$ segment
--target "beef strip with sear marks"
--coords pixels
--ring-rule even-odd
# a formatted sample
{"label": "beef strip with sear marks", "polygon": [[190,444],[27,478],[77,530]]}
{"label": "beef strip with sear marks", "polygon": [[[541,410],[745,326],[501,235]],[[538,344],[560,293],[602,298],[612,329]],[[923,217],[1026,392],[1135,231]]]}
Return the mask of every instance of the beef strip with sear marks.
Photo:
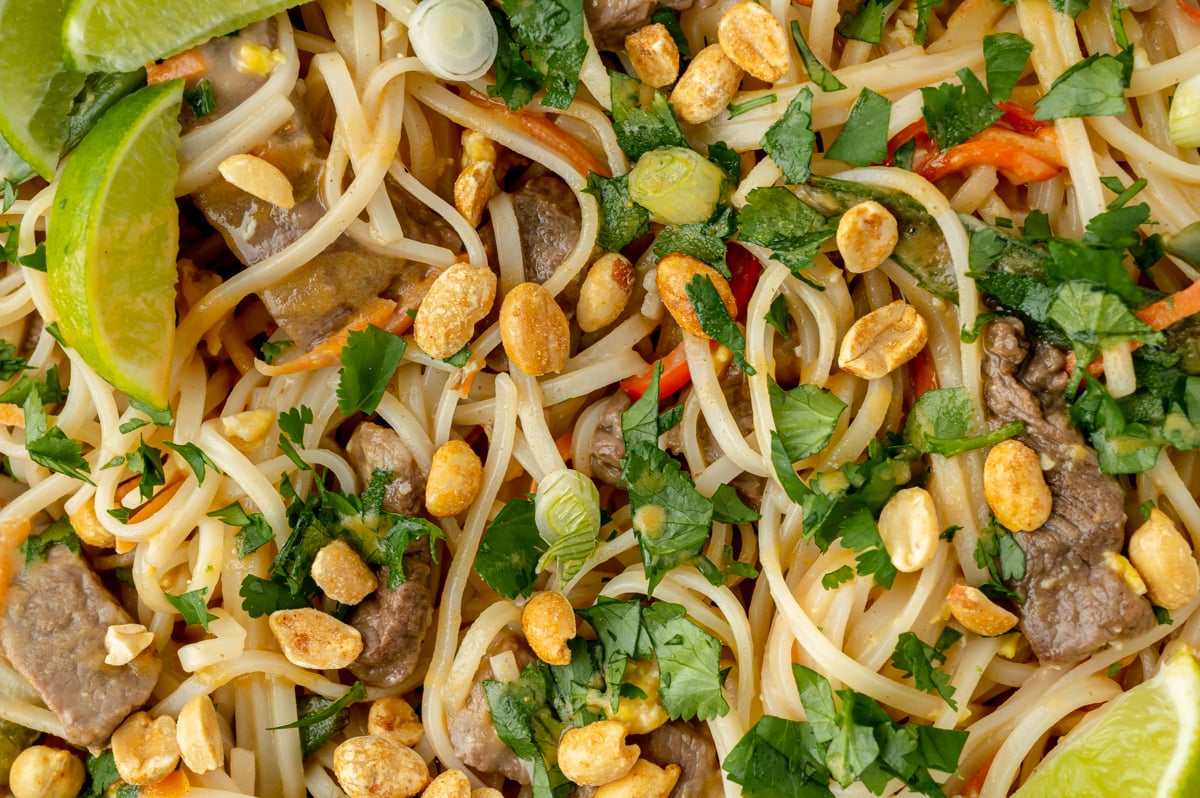
{"label": "beef strip with sear marks", "polygon": [[1036,655],[1043,661],[1069,662],[1081,659],[1114,640],[1144,632],[1155,624],[1150,603],[1134,592],[1106,560],[1108,552],[1119,552],[1125,543],[1124,493],[1114,478],[1101,472],[1096,454],[1070,422],[1063,394],[1069,380],[1063,353],[1042,342],[1029,346],[1020,321],[1009,319],[990,322],[984,330],[984,399],[993,428],[1019,419],[1026,429],[1019,439],[1040,455],[1053,499],[1052,513],[1042,529],[1014,534],[1026,557],[1026,574],[1015,585],[1023,600],[1020,607],[1021,628]]}
{"label": "beef strip with sear marks", "polygon": [[623,50],[625,35],[648,23],[652,14],[661,8],[667,8],[677,11],[684,11],[695,5],[703,9],[711,5],[715,0],[665,0],[585,0],[584,7],[589,29],[598,48],[604,50]]}
{"label": "beef strip with sear marks", "polygon": [[362,635],[363,648],[359,656],[348,668],[356,677],[371,686],[388,687],[399,684],[409,677],[415,669],[426,633],[432,621],[433,607],[430,591],[431,567],[427,541],[422,540],[414,543],[403,557],[405,581],[394,589],[387,588],[389,570],[385,565],[379,572],[380,587],[354,608],[347,621]]}
{"label": "beef strip with sear marks", "polygon": [[419,465],[397,432],[389,428],[369,422],[362,422],[355,429],[346,445],[348,460],[358,473],[364,484],[369,484],[374,472],[380,470],[391,472],[392,476],[386,487],[383,504],[384,510],[411,517],[421,516],[425,511],[424,498],[427,474]]}
{"label": "beef strip with sear marks", "polygon": [[107,627],[133,621],[87,564],[62,545],[51,545],[44,561],[29,562],[10,584],[0,635],[0,650],[12,666],[35,688],[50,709],[61,718],[69,743],[90,748],[101,747],[116,727],[132,712],[147,703],[163,665],[153,645],[122,667],[105,664]]}

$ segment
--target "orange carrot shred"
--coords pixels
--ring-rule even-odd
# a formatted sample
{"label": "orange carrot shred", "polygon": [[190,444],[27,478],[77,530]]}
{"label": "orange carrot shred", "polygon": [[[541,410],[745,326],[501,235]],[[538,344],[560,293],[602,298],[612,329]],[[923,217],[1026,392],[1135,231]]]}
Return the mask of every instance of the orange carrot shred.
{"label": "orange carrot shred", "polygon": [[1141,320],[1155,329],[1161,331],[1182,320],[1200,312],[1200,280],[1190,286],[1175,293],[1136,312],[1136,314]]}
{"label": "orange carrot shred", "polygon": [[143,786],[138,794],[143,798],[180,798],[190,792],[190,784],[183,770],[175,770],[164,779],[154,784]]}
{"label": "orange carrot shred", "polygon": [[159,63],[146,64],[147,84],[152,85],[182,78],[187,79],[199,77],[207,72],[208,64],[198,50],[193,49],[182,52]]}

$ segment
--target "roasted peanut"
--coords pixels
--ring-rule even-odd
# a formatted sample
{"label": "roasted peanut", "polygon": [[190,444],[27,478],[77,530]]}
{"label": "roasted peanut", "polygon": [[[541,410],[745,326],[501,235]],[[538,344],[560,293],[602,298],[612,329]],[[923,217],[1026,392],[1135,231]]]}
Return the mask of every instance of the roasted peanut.
{"label": "roasted peanut", "polygon": [[427,764],[415,751],[391,739],[375,736],[360,736],[351,738],[338,745],[334,752],[334,773],[338,782],[349,798],[414,798],[430,781]]}
{"label": "roasted peanut", "polygon": [[484,267],[476,267],[464,262],[456,262],[435,278],[419,307],[413,329],[415,342],[422,351],[434,358],[448,358],[459,352],[470,340],[475,324],[488,314],[495,300],[497,281],[496,274]]}
{"label": "roasted peanut", "polygon": [[530,646],[540,659],[552,665],[565,665],[571,662],[571,653],[567,643],[576,635],[576,622],[573,607],[562,594],[554,591],[547,591],[533,596],[523,609],[521,620],[523,630]]}
{"label": "roasted peanut", "polygon": [[1149,596],[1154,603],[1169,610],[1179,609],[1189,603],[1200,589],[1200,568],[1188,543],[1170,518],[1158,508],[1153,508],[1149,518],[1132,535],[1129,542],[1129,557],[1145,581]]}
{"label": "roasted peanut", "polygon": [[1049,517],[1052,509],[1052,495],[1043,475],[1039,456],[1034,450],[1015,439],[1008,439],[994,446],[987,455],[984,470],[984,489],[986,502],[1000,524],[1013,531],[1033,531],[1039,529]]}
{"label": "roasted peanut", "polygon": [[221,417],[223,433],[226,438],[235,443],[255,444],[263,440],[276,420],[276,414],[271,410],[260,408]]}
{"label": "roasted peanut", "polygon": [[105,663],[112,666],[122,666],[129,663],[154,642],[154,634],[148,630],[144,625],[136,623],[110,625],[106,630],[105,639],[105,648],[106,652]]}
{"label": "roasted peanut", "polygon": [[516,285],[505,297],[500,310],[500,329],[502,342],[508,358],[515,367],[532,376],[561,371],[569,355],[570,333],[569,322],[549,291],[538,283],[527,282]]}
{"label": "roasted peanut", "polygon": [[727,57],[719,44],[711,44],[696,54],[670,95],[670,101],[680,119],[691,124],[699,124],[711,120],[724,110],[736,94],[743,70]]}
{"label": "roasted peanut", "polygon": [[279,610],[268,616],[268,623],[286,658],[299,667],[322,670],[344,668],[356,659],[361,652],[363,644],[359,630],[315,608],[302,608],[289,610]]}
{"label": "roasted peanut", "polygon": [[188,701],[180,712],[176,726],[176,738],[183,762],[189,769],[198,774],[203,774],[224,766],[224,748],[218,723],[217,714],[212,701],[207,695],[197,695]]}
{"label": "roasted peanut", "polygon": [[1018,617],[994,603],[976,587],[956,583],[950,590],[947,599],[951,614],[967,630],[983,636],[994,636],[1006,633],[1017,625]]}
{"label": "roasted peanut", "polygon": [[377,736],[389,737],[406,746],[411,747],[417,745],[424,735],[424,730],[421,722],[412,706],[405,700],[397,696],[387,696],[377,699],[372,703],[368,716],[368,733]]}
{"label": "roasted peanut", "polygon": [[678,781],[681,774],[681,768],[676,764],[669,764],[665,769],[644,759],[639,759],[628,774],[599,788],[594,794],[594,798],[668,798]]}
{"label": "roasted peanut", "polygon": [[936,507],[932,496],[925,488],[915,487],[902,490],[893,495],[884,506],[878,522],[879,531],[891,560],[897,570],[907,573],[915,572],[928,565],[935,555],[940,533],[940,526]]}
{"label": "roasted peanut", "polygon": [[635,278],[635,271],[628,259],[617,253],[606,253],[592,264],[582,285],[576,311],[576,318],[582,332],[594,332],[614,322],[624,310],[632,294]]}
{"label": "roasted peanut", "polygon": [[866,314],[853,324],[842,341],[838,357],[839,368],[864,379],[876,379],[884,376],[915,357],[928,341],[928,326],[923,317],[911,306],[901,299]]}
{"label": "roasted peanut", "polygon": [[454,439],[446,442],[435,451],[426,484],[425,503],[430,514],[439,518],[454,516],[466,510],[478,495],[482,478],[482,461],[468,444],[461,440]]}
{"label": "roasted peanut", "polygon": [[625,745],[627,731],[622,723],[606,720],[571,729],[564,733],[559,742],[558,763],[564,775],[578,785],[597,786],[608,784],[628,774],[638,760],[641,748],[636,745]]}
{"label": "roasted peanut", "polygon": [[75,798],[82,788],[85,778],[84,765],[68,750],[40,745],[35,745],[21,751],[13,761],[8,778],[8,784],[14,798]]}
{"label": "roasted peanut", "polygon": [[470,782],[464,774],[457,770],[448,770],[438,775],[428,786],[422,794],[422,798],[471,798],[471,789]]}
{"label": "roasted peanut", "polygon": [[718,272],[696,258],[680,253],[670,253],[657,263],[655,280],[660,299],[680,328],[693,335],[708,337],[703,331],[687,293],[686,288],[696,276],[709,277],[731,317],[737,317],[736,301],[726,279]]}
{"label": "roasted peanut", "polygon": [[478,161],[464,168],[455,180],[453,191],[454,206],[473,227],[479,225],[483,212],[491,198],[500,190],[495,179],[495,164],[487,161]]}
{"label": "roasted peanut", "polygon": [[891,255],[898,242],[898,227],[895,217],[883,206],[873,200],[868,200],[852,207],[844,213],[838,223],[836,238],[837,246],[842,256],[845,270],[854,273],[863,273],[877,268]]}
{"label": "roasted peanut", "polygon": [[218,164],[218,171],[227,182],[259,199],[283,209],[291,209],[294,205],[293,187],[287,177],[279,168],[257,156],[246,154],[235,154],[226,158]]}
{"label": "roasted peanut", "polygon": [[767,82],[775,82],[783,77],[789,66],[789,45],[787,35],[781,22],[767,9],[752,0],[746,0],[730,8],[723,14],[718,26],[718,41],[725,55],[739,67],[755,77]]}
{"label": "roasted peanut", "polygon": [[85,502],[74,512],[70,514],[70,522],[79,538],[85,543],[102,548],[111,548],[115,546],[116,539],[109,531],[102,526],[96,514],[93,502],[90,500]]}
{"label": "roasted peanut", "polygon": [[461,166],[465,168],[480,162],[497,163],[498,157],[495,142],[485,134],[477,130],[468,129],[463,131],[460,137],[462,148]]}
{"label": "roasted peanut", "polygon": [[489,787],[481,787],[472,791],[471,798],[504,798],[503,794],[497,789]]}
{"label": "roasted peanut", "polygon": [[330,598],[344,605],[357,605],[378,586],[378,580],[355,549],[342,539],[337,539],[318,551],[311,566],[310,575],[318,587]]}
{"label": "roasted peanut", "polygon": [[627,35],[624,42],[626,52],[639,79],[657,89],[673,83],[678,75],[680,63],[680,54],[676,43],[667,28],[658,22],[638,29]]}
{"label": "roasted peanut", "polygon": [[168,714],[153,720],[147,712],[137,712],[126,719],[112,735],[111,744],[115,767],[122,780],[130,784],[144,786],[160,781],[174,771],[180,758],[180,753],[176,738],[175,721]]}
{"label": "roasted peanut", "polygon": [[630,734],[647,734],[665,724],[669,718],[662,704],[659,693],[660,679],[657,662],[653,660],[631,660],[626,665],[623,681],[639,688],[646,694],[645,698],[621,697],[617,713],[611,718],[623,723]]}

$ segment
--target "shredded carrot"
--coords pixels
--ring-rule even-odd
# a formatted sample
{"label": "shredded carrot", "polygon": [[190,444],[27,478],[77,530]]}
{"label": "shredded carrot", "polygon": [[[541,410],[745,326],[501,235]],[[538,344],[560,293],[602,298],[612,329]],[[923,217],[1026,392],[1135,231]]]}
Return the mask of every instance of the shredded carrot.
{"label": "shredded carrot", "polygon": [[182,78],[187,79],[199,77],[207,71],[208,64],[198,50],[194,49],[182,52],[159,63],[151,63],[146,65],[147,84],[152,85]]}
{"label": "shredded carrot", "polygon": [[1032,135],[1045,128],[1050,127],[1049,123],[1037,120],[1033,113],[1024,107],[1009,101],[1005,101],[995,104],[1004,113],[998,124],[1020,133]]}
{"label": "shredded carrot", "polygon": [[573,428],[572,428],[556,439],[555,444],[560,455],[565,462],[571,461],[572,452],[571,447],[573,435]]}
{"label": "shredded carrot", "polygon": [[981,766],[975,770],[965,782],[958,794],[960,798],[977,798],[981,792],[992,763],[994,757],[989,757]]}
{"label": "shredded carrot", "polygon": [[137,475],[119,484],[114,492],[114,500],[119,503],[122,502],[127,495],[140,484],[141,475]]}
{"label": "shredded carrot", "polygon": [[183,771],[177,769],[161,781],[153,784],[141,787],[139,794],[142,798],[179,798],[187,794],[190,790],[190,784]]}
{"label": "shredded carrot", "polygon": [[184,482],[183,477],[178,477],[165,486],[132,513],[128,523],[133,524],[145,520],[159,511],[172,499]]}
{"label": "shredded carrot", "polygon": [[372,325],[396,333],[406,330],[413,320],[405,313],[399,313],[400,319],[396,318],[397,302],[383,298],[376,298],[367,304],[345,327],[316,346],[309,352],[278,365],[270,365],[259,362],[255,365],[261,373],[267,376],[298,373],[334,365],[340,362],[341,353],[347,342],[350,332],[363,330]]}
{"label": "shredded carrot", "polygon": [[919,169],[920,175],[933,182],[947,175],[980,165],[995,166],[1004,177],[1014,184],[1022,184],[1047,180],[1056,176],[1061,172],[1061,168],[1034,155],[1021,146],[1006,142],[971,139],[936,155]]}
{"label": "shredded carrot", "polygon": [[1200,312],[1200,280],[1190,286],[1146,307],[1139,310],[1136,314],[1141,320],[1155,329],[1160,331],[1188,317]]}
{"label": "shredded carrot", "polygon": [[611,177],[611,171],[581,142],[556,125],[544,115],[521,111],[512,111],[500,100],[487,97],[467,87],[464,96],[472,103],[518,125],[540,143],[548,147],[565,158],[583,175],[593,172],[604,177]]}
{"label": "shredded carrot", "polygon": [[1041,160],[1059,167],[1065,167],[1065,160],[1062,156],[1056,129],[1052,127],[1045,127],[1030,135],[995,126],[972,137],[971,141],[987,141],[1008,144],[1019,148]]}
{"label": "shredded carrot", "polygon": [[1183,0],[1175,0],[1180,11],[1193,23],[1200,25],[1200,10],[1189,5]]}
{"label": "shredded carrot", "polygon": [[0,612],[6,603],[8,587],[15,572],[17,547],[24,543],[31,533],[31,524],[28,518],[0,520]]}
{"label": "shredded carrot", "polygon": [[24,413],[22,407],[11,403],[0,403],[0,424],[8,426],[24,427]]}

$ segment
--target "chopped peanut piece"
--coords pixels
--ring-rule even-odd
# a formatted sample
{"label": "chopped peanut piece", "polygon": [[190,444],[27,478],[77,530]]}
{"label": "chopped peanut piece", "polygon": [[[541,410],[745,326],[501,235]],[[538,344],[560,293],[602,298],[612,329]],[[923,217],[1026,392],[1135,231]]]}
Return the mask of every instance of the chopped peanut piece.
{"label": "chopped peanut piece", "polygon": [[361,652],[363,645],[361,636],[358,630],[315,608],[304,608],[289,610],[278,610],[269,616],[268,623],[286,658],[299,667],[319,670],[344,668],[356,659]]}
{"label": "chopped peanut piece", "polygon": [[378,586],[378,580],[355,549],[344,540],[338,539],[320,549],[313,561],[310,573],[317,586],[329,597],[343,605],[357,605]]}
{"label": "chopped peanut piece", "polygon": [[500,332],[505,352],[514,366],[527,374],[534,376],[560,372],[569,356],[570,326],[566,316],[549,291],[538,283],[527,282],[516,285],[505,297],[500,310]]}
{"label": "chopped peanut piece", "polygon": [[115,536],[102,525],[96,513],[93,501],[89,499],[85,502],[69,516],[71,524],[77,535],[84,543],[101,548],[113,548],[116,543]]}
{"label": "chopped peanut piece", "polygon": [[709,277],[731,318],[737,316],[736,301],[727,280],[717,271],[694,257],[680,253],[670,253],[657,263],[655,282],[661,300],[680,328],[693,335],[708,337],[702,328],[686,291],[687,287],[696,276]]}
{"label": "chopped peanut piece", "polygon": [[728,9],[722,16],[718,26],[718,38],[721,49],[733,63],[760,80],[773,83],[781,79],[786,73],[789,66],[789,43],[782,22],[766,8],[751,0],[745,0]]}
{"label": "chopped peanut piece", "polygon": [[935,555],[941,530],[936,507],[932,496],[925,488],[915,487],[899,491],[887,501],[880,515],[878,527],[891,561],[898,571],[909,573],[917,571],[929,564]]}
{"label": "chopped peanut piece", "polygon": [[681,775],[681,768],[676,764],[670,764],[663,768],[644,759],[639,759],[630,772],[621,778],[600,787],[594,794],[594,798],[668,798],[675,787]]}
{"label": "chopped peanut piece", "polygon": [[449,770],[437,775],[422,794],[422,798],[471,798],[471,788],[469,779],[459,770]]}
{"label": "chopped peanut piece", "polygon": [[455,207],[474,228],[480,224],[483,212],[491,198],[500,191],[495,179],[495,164],[485,161],[478,161],[464,168],[455,180],[453,195]]}
{"label": "chopped peanut piece", "polygon": [[1179,609],[1190,603],[1200,589],[1200,569],[1191,548],[1170,517],[1157,508],[1153,508],[1147,521],[1134,532],[1129,541],[1129,557],[1144,581],[1150,597],[1154,603],[1169,610]]}
{"label": "chopped peanut piece", "polygon": [[465,441],[455,439],[444,444],[435,451],[426,484],[426,506],[431,515],[439,518],[452,517],[468,509],[478,494],[482,481],[482,464],[480,458]]}
{"label": "chopped peanut piece", "polygon": [[838,357],[839,368],[863,379],[879,379],[915,357],[928,341],[928,325],[922,316],[911,306],[902,300],[897,300],[871,312],[857,320],[843,338]]}
{"label": "chopped peanut piece", "polygon": [[883,206],[871,199],[851,207],[839,220],[836,235],[837,246],[842,256],[845,270],[854,273],[864,273],[877,268],[891,255],[898,242],[898,227],[895,217]]}
{"label": "chopped peanut piece", "polygon": [[957,583],[950,590],[947,599],[952,616],[968,630],[983,636],[996,636],[1010,631],[1018,622],[1017,616],[994,603],[977,588]]}
{"label": "chopped peanut piece", "polygon": [[174,771],[179,761],[180,753],[176,738],[175,720],[166,714],[153,720],[147,712],[137,712],[125,720],[112,735],[111,742],[114,763],[121,779],[130,784],[144,786],[160,781]]}
{"label": "chopped peanut piece", "polygon": [[295,204],[291,182],[279,168],[259,157],[244,153],[229,156],[218,164],[218,170],[222,177],[232,185],[259,199],[283,209],[291,209]]}
{"label": "chopped peanut piece", "polygon": [[1013,531],[1033,531],[1042,527],[1051,515],[1053,499],[1042,470],[1040,458],[1034,450],[1014,438],[999,443],[988,452],[983,475],[985,498],[989,507],[999,523]]}
{"label": "chopped peanut piece", "polygon": [[670,95],[670,101],[680,119],[691,124],[701,124],[714,118],[724,110],[736,94],[742,75],[742,69],[727,57],[719,44],[711,44],[696,54]]}
{"label": "chopped peanut piece", "polygon": [[85,780],[85,771],[82,762],[69,750],[41,745],[34,745],[20,752],[13,761],[8,776],[8,784],[14,798],[75,798],[82,788]]}
{"label": "chopped peanut piece", "polygon": [[606,253],[592,264],[582,285],[576,310],[576,318],[582,332],[594,332],[616,321],[624,311],[633,291],[635,271],[629,260],[619,253]]}
{"label": "chopped peanut piece", "polygon": [[215,708],[211,699],[206,695],[198,695],[191,698],[180,712],[176,727],[176,737],[184,764],[193,772],[200,775],[224,766],[224,748]]}
{"label": "chopped peanut piece", "polygon": [[639,79],[656,88],[661,88],[675,82],[679,72],[680,62],[680,53],[677,45],[667,28],[659,22],[638,29],[627,35],[624,42],[626,52]]}
{"label": "chopped peanut piece", "polygon": [[567,643],[576,636],[576,622],[573,607],[563,594],[553,591],[548,591],[534,595],[523,609],[521,619],[522,627],[530,646],[540,659],[552,665],[565,665],[571,663],[571,653]]}
{"label": "chopped peanut piece", "polygon": [[564,775],[578,785],[601,786],[617,780],[628,774],[638,760],[641,748],[637,745],[626,745],[625,740],[627,732],[622,723],[606,720],[571,729],[564,733],[559,741],[558,764]]}
{"label": "chopped peanut piece", "polygon": [[430,778],[426,762],[413,750],[391,739],[374,736],[352,737],[336,747],[334,754],[334,773],[339,784],[349,798],[414,798],[429,782]]}
{"label": "chopped peanut piece", "polygon": [[133,660],[154,642],[155,636],[144,625],[137,623],[128,623],[108,626],[105,634],[106,664],[119,667],[127,664]]}
{"label": "chopped peanut piece", "polygon": [[436,277],[421,303],[413,326],[414,340],[423,352],[434,358],[448,358],[460,351],[470,340],[476,323],[487,315],[495,301],[497,277],[491,270],[458,261]]}
{"label": "chopped peanut piece", "polygon": [[372,735],[388,737],[410,747],[417,745],[424,735],[423,726],[414,709],[407,701],[397,696],[386,696],[375,700],[370,707],[368,718],[368,733]]}
{"label": "chopped peanut piece", "polygon": [[249,444],[255,444],[263,440],[275,422],[276,415],[273,411],[263,408],[259,408],[221,417],[222,430],[225,437],[231,441]]}

